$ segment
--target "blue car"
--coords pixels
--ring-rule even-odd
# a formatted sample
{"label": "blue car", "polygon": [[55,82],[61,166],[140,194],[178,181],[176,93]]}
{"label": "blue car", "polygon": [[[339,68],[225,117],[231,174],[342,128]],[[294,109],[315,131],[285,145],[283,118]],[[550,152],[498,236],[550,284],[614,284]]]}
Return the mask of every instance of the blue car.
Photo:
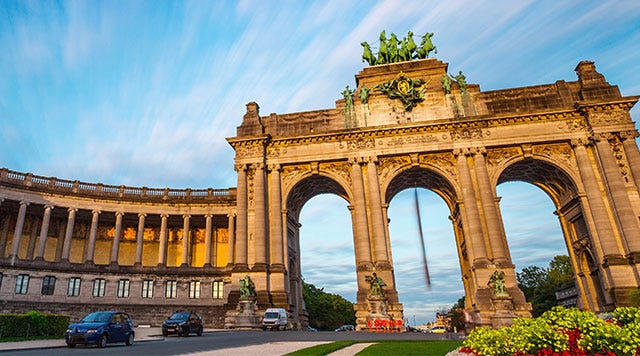
{"label": "blue car", "polygon": [[116,311],[100,311],[91,313],[84,317],[80,322],[69,325],[65,333],[65,341],[68,347],[73,348],[78,344],[94,344],[101,348],[105,347],[109,343],[113,343],[124,342],[128,347],[133,344],[135,335],[133,322],[127,313]]}

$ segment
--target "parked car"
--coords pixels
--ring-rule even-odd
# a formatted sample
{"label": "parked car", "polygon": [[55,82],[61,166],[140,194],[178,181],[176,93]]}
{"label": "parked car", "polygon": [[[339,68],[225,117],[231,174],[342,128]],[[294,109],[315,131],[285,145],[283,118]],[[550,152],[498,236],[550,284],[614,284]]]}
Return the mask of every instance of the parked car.
{"label": "parked car", "polygon": [[319,331],[318,330],[310,325],[307,325],[305,328],[306,331],[315,332]]}
{"label": "parked car", "polygon": [[356,328],[352,325],[342,325],[342,326],[334,330],[335,332],[350,331],[354,331],[355,329]]}
{"label": "parked car", "polygon": [[69,325],[65,333],[65,341],[68,347],[73,348],[78,344],[95,344],[101,348],[105,347],[108,343],[115,343],[124,342],[128,347],[133,344],[135,336],[134,325],[129,315],[126,313],[118,311],[99,311],[88,314],[77,323],[73,323]]}
{"label": "parked car", "polygon": [[201,315],[195,312],[177,311],[162,323],[162,332],[163,336],[167,336],[170,334],[175,334],[186,337],[191,333],[195,333],[199,336],[201,336],[203,332],[203,325]]}
{"label": "parked car", "polygon": [[265,312],[262,323],[262,329],[265,330],[269,329],[272,330],[286,330],[288,323],[287,311],[283,308],[268,308]]}
{"label": "parked car", "polygon": [[435,325],[437,326],[433,326],[430,330],[431,333],[446,333],[446,327],[441,325]]}

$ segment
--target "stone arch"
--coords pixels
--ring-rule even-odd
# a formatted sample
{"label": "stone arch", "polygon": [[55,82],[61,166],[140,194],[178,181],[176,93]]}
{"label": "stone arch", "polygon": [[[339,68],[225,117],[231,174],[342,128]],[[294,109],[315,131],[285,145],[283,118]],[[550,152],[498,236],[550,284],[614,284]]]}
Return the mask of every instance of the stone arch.
{"label": "stone arch", "polygon": [[[579,302],[583,307],[597,311],[604,310],[606,303],[603,291],[605,281],[596,261],[598,241],[588,227],[590,218],[588,208],[582,200],[578,180],[572,175],[572,171],[560,166],[557,161],[544,157],[530,157],[511,161],[500,173],[494,187],[502,183],[513,181],[520,181],[532,184],[544,191],[552,201],[556,209],[554,213],[558,216],[563,233],[566,247],[572,263],[580,298]],[[508,245],[506,239],[504,245]]]}
{"label": "stone arch", "polygon": [[455,184],[447,177],[437,170],[432,167],[418,166],[406,166],[397,170],[383,189],[384,202],[388,204],[394,196],[404,189],[415,187],[419,187],[431,190],[441,197],[446,203],[452,212],[458,195]]}
{"label": "stone arch", "polygon": [[290,292],[293,309],[292,312],[299,321],[306,322],[307,313],[304,309],[304,305],[302,293],[302,286],[300,252],[300,241],[299,237],[300,227],[299,219],[302,208],[310,199],[318,195],[325,194],[334,194],[343,198],[348,204],[350,200],[348,192],[336,179],[325,174],[316,174],[308,173],[299,177],[295,183],[284,193],[285,201],[286,220],[285,223],[286,229],[284,233],[286,237],[288,251],[285,264],[289,272],[287,283],[287,288]]}

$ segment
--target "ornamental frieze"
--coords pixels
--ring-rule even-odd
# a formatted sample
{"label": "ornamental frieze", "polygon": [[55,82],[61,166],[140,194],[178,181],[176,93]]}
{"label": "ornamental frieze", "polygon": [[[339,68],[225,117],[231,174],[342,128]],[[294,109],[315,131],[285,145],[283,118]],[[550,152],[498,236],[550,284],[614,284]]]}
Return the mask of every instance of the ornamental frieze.
{"label": "ornamental frieze", "polygon": [[238,157],[255,156],[259,156],[263,154],[263,146],[261,145],[239,145],[235,148],[236,152],[236,156]]}
{"label": "ornamental frieze", "polygon": [[588,114],[588,120],[591,125],[600,125],[615,124],[631,122],[628,113],[624,111],[610,110],[605,111],[590,111]]}
{"label": "ornamental frieze", "polygon": [[339,149],[344,150],[359,150],[371,148],[375,148],[375,140],[370,137],[362,137],[354,139],[344,140],[339,141],[339,146],[338,144]]}
{"label": "ornamental frieze", "polygon": [[378,146],[400,146],[416,144],[426,144],[440,141],[438,137],[434,135],[427,135],[423,136],[400,137],[402,136],[387,138],[389,139],[380,139],[376,142]]}
{"label": "ornamental frieze", "polygon": [[434,166],[447,173],[451,177],[456,177],[456,167],[455,169],[456,162],[455,158],[451,152],[442,153],[430,154],[421,155],[419,161],[421,165],[427,165]]}
{"label": "ornamental frieze", "polygon": [[576,117],[576,118],[569,119],[564,121],[557,126],[561,130],[570,132],[583,131],[587,130],[588,128],[587,124],[584,118],[580,117]]}
{"label": "ornamental frieze", "polygon": [[255,190],[254,183],[255,173],[255,169],[252,165],[247,171],[247,184],[248,206],[253,208],[254,204],[254,194]]}
{"label": "ornamental frieze", "polygon": [[286,147],[282,146],[268,146],[267,149],[267,156],[271,158],[276,158],[281,157],[287,154],[287,151]]}
{"label": "ornamental frieze", "polygon": [[462,128],[458,129],[455,129],[449,132],[453,140],[460,140],[479,139],[490,135],[490,132],[488,130],[484,130],[480,128]]}

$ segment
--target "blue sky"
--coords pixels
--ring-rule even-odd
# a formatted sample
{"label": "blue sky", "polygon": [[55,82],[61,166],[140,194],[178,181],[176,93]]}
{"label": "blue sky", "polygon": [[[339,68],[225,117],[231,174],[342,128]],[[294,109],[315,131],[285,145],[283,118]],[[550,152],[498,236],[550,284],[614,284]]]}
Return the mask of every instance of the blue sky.
{"label": "blue sky", "polygon": [[[346,85],[354,86],[354,74],[362,69],[360,41],[375,42],[381,29],[398,34],[433,32],[439,60],[449,63],[449,72],[464,71],[469,83],[477,83],[485,90],[576,80],[574,69],[580,60],[593,60],[610,83],[619,85],[622,95],[640,95],[640,2],[636,1],[301,1],[20,1],[0,1],[0,167],[41,175],[118,185],[185,188],[222,188],[236,186],[232,150],[223,138],[233,136],[249,101],[259,102],[262,115],[332,108]],[[431,319],[436,308],[452,305],[462,294],[459,269],[446,209],[440,199],[424,189],[420,193],[433,286],[429,291],[421,283],[417,234],[410,190],[395,197],[390,208],[392,247],[400,298],[410,322],[415,314],[418,323]],[[303,273],[307,281],[353,300],[355,293],[355,278],[351,230],[345,201],[333,196],[316,196],[302,210]],[[509,242],[517,267],[533,264],[545,266],[554,255],[566,252],[550,200],[538,189],[522,183],[498,186]],[[638,107],[631,114],[637,119]]]}

